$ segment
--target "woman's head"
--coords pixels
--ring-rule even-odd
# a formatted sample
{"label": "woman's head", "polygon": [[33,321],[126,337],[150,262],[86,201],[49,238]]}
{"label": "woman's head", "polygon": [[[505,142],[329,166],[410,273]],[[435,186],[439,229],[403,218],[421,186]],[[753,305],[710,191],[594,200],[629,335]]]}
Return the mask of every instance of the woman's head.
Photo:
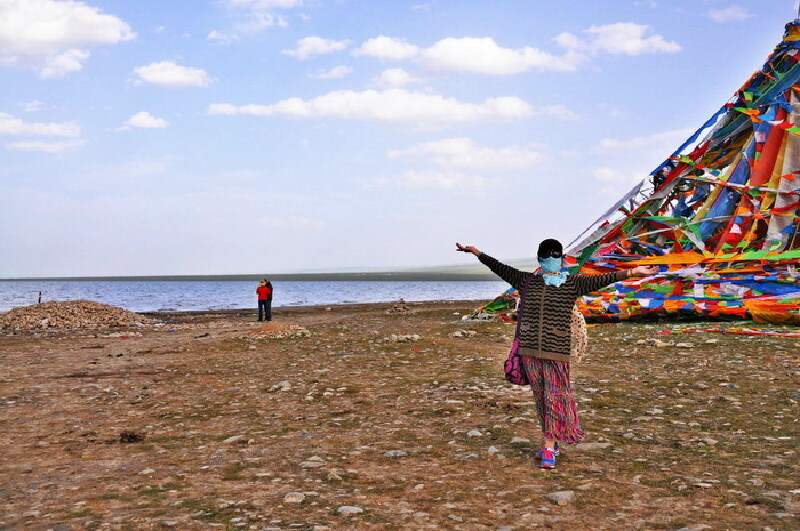
{"label": "woman's head", "polygon": [[544,239],[539,245],[537,253],[537,258],[540,260],[546,258],[563,258],[563,251],[562,244],[558,240],[552,239]]}
{"label": "woman's head", "polygon": [[259,281],[259,285],[262,286],[268,285],[267,284],[267,280],[263,279]]}

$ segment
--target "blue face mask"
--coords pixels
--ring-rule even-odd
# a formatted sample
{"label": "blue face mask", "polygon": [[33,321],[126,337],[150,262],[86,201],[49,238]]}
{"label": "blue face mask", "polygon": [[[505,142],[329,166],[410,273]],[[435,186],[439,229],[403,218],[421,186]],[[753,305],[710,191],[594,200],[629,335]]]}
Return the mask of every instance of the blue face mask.
{"label": "blue face mask", "polygon": [[561,286],[566,281],[568,273],[566,272],[561,272],[562,264],[562,258],[549,257],[545,258],[539,258],[538,260],[543,272],[543,279],[546,285]]}

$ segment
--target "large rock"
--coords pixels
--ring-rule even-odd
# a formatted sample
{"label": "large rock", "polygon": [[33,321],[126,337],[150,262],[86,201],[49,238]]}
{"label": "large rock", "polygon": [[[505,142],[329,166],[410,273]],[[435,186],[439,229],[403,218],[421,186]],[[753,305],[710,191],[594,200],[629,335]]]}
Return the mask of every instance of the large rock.
{"label": "large rock", "polygon": [[557,491],[547,495],[547,498],[553,503],[560,506],[564,506],[570,504],[574,499],[575,494],[574,491]]}

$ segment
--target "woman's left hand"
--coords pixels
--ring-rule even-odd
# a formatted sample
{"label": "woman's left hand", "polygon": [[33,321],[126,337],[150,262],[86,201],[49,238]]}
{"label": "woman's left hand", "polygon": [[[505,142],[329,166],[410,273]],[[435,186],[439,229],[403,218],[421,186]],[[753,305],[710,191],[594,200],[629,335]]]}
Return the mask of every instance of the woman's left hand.
{"label": "woman's left hand", "polygon": [[654,266],[638,266],[630,270],[630,275],[632,276],[636,275],[637,276],[650,276],[658,273],[658,267]]}

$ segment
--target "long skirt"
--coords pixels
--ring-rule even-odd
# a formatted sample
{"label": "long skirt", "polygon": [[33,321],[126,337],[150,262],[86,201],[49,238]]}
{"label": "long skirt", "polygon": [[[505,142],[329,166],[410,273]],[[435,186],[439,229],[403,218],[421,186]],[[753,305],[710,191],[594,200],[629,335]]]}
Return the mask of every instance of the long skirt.
{"label": "long skirt", "polygon": [[571,444],[581,442],[585,433],[581,430],[569,374],[570,366],[569,362],[556,361],[525,356],[520,356],[527,374],[535,400],[541,427],[545,439],[553,439],[562,443]]}

